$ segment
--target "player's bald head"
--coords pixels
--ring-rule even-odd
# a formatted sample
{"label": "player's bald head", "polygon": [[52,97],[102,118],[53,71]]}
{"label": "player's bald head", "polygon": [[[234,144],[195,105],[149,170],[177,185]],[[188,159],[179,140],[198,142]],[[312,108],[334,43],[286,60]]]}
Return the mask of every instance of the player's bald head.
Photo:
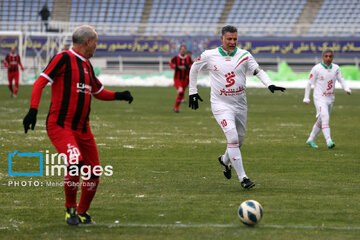
{"label": "player's bald head", "polygon": [[91,40],[97,37],[97,34],[95,30],[92,26],[88,25],[83,25],[78,27],[73,31],[72,40],[74,45],[75,44],[82,44],[87,40]]}
{"label": "player's bald head", "polygon": [[228,26],[224,26],[221,31],[222,36],[223,36],[228,32],[232,33],[236,33],[238,32],[236,27],[231,25],[226,25]]}

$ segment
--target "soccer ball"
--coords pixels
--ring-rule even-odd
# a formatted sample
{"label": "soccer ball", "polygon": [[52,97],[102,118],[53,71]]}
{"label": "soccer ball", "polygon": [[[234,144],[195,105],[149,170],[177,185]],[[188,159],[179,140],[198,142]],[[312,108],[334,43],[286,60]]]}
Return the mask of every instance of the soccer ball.
{"label": "soccer ball", "polygon": [[238,216],[242,223],[244,223],[246,225],[252,226],[258,223],[262,218],[263,214],[263,210],[261,204],[254,200],[247,200],[240,204],[238,211]]}

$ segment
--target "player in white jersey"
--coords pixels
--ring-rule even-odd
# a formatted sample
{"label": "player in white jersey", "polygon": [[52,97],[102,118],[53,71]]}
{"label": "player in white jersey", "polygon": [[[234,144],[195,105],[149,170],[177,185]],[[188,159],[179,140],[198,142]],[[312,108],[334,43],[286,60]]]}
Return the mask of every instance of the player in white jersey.
{"label": "player in white jersey", "polygon": [[314,85],[314,92],[313,94],[314,104],[316,108],[316,116],[317,120],[313,127],[309,137],[306,143],[310,146],[314,148],[318,148],[314,141],[315,137],[322,131],[326,141],[328,149],[335,147],[335,143],[331,140],[329,122],[331,109],[332,109],[335,98],[335,80],[339,81],[342,87],[346,92],[349,96],[351,94],[351,90],[347,85],[342,76],[339,66],[333,63],[334,53],[332,49],[325,49],[322,54],[322,62],[314,66],[311,70],[309,78],[308,83],[305,89],[305,94],[303,102],[310,104],[310,99],[311,85]]}
{"label": "player in white jersey", "polygon": [[219,162],[222,166],[225,177],[231,179],[231,168],[234,167],[243,188],[249,189],[255,185],[246,175],[243,166],[241,153],[239,148],[242,145],[245,133],[247,113],[246,88],[246,74],[250,73],[257,76],[262,82],[272,93],[276,90],[284,91],[285,88],[274,86],[269,77],[264,71],[260,69],[258,64],[249,52],[237,47],[238,35],[236,27],[232,26],[225,26],[222,30],[222,34],[221,38],[222,46],[215,49],[204,51],[191,68],[190,73],[189,106],[195,110],[198,108],[198,100],[203,101],[198,93],[197,86],[197,79],[199,71],[204,68],[209,72],[211,88],[211,96],[210,101],[213,114],[218,123],[224,132],[227,139],[227,148],[225,154],[218,157]]}

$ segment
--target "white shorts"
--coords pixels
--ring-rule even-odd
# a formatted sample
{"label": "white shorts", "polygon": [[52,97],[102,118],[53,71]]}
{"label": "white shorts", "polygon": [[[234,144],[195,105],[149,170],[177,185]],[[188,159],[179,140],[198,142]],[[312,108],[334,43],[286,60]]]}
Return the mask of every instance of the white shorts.
{"label": "white shorts", "polygon": [[244,137],[245,135],[246,124],[247,116],[247,112],[245,109],[244,111],[238,112],[227,111],[219,114],[213,114],[216,120],[222,129],[224,133],[225,133],[235,128],[239,137]]}
{"label": "white shorts", "polygon": [[329,116],[331,112],[333,105],[333,103],[329,103],[320,101],[314,101],[314,104],[316,108],[316,118],[319,118],[319,115],[322,119],[326,118],[329,118]]}

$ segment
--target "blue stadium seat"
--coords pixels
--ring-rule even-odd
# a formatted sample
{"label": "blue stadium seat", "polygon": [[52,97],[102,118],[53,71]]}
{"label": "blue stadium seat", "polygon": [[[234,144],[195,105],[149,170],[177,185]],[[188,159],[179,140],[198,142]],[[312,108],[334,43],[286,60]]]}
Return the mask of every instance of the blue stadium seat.
{"label": "blue stadium seat", "polygon": [[[280,34],[278,35],[291,33],[292,28],[296,22],[300,15],[304,7],[306,0],[294,0],[290,1],[280,0],[254,0],[250,2],[245,0],[235,0],[232,9],[231,9],[226,21],[226,24],[231,24],[237,26],[243,26],[244,24],[250,29],[252,24],[256,28],[249,32],[257,35]],[[271,26],[266,28],[261,27],[255,24],[271,24]],[[288,23],[287,24],[286,29],[280,25],[284,22]],[[240,13],[240,17],[234,18],[234,16],[239,16]],[[276,31],[272,31],[273,29],[277,29]]]}
{"label": "blue stadium seat", "polygon": [[[72,3],[69,21],[74,21],[75,18],[77,22],[78,21],[88,21],[89,17],[87,9],[93,9],[90,12],[91,15],[90,20],[94,26],[101,35],[102,31],[102,28],[96,28],[96,24],[110,23],[115,24],[112,28],[106,28],[116,32],[119,31],[133,31],[138,29],[136,24],[140,23],[145,1],[143,0],[88,0],[89,1],[81,0],[73,0]],[[132,26],[136,26],[131,29],[127,29],[121,26],[126,23],[131,23]],[[86,9],[82,8],[78,6],[80,6],[85,4],[86,1]]]}
{"label": "blue stadium seat", "polygon": [[[324,1],[307,34],[307,35],[312,36],[321,36],[325,34],[331,36],[351,36],[359,28],[360,20],[358,17],[360,14],[360,1],[354,0],[345,0],[341,1],[331,0],[324,0]],[[335,24],[342,24],[342,27],[331,27]]]}
{"label": "blue stadium seat", "polygon": [[[200,0],[196,1],[184,0],[175,0],[171,1],[163,0],[154,0],[148,21],[150,23],[155,23],[159,24],[166,23],[173,23],[174,25],[179,27],[170,26],[166,26],[160,31],[164,34],[177,34],[182,35],[186,34],[187,28],[182,27],[181,24],[186,23],[216,23],[218,22],[226,1],[224,0],[213,1],[211,0]],[[206,33],[215,32],[215,24],[210,27],[205,27],[196,31]],[[150,25],[148,25],[145,33],[157,33],[156,28]]]}

